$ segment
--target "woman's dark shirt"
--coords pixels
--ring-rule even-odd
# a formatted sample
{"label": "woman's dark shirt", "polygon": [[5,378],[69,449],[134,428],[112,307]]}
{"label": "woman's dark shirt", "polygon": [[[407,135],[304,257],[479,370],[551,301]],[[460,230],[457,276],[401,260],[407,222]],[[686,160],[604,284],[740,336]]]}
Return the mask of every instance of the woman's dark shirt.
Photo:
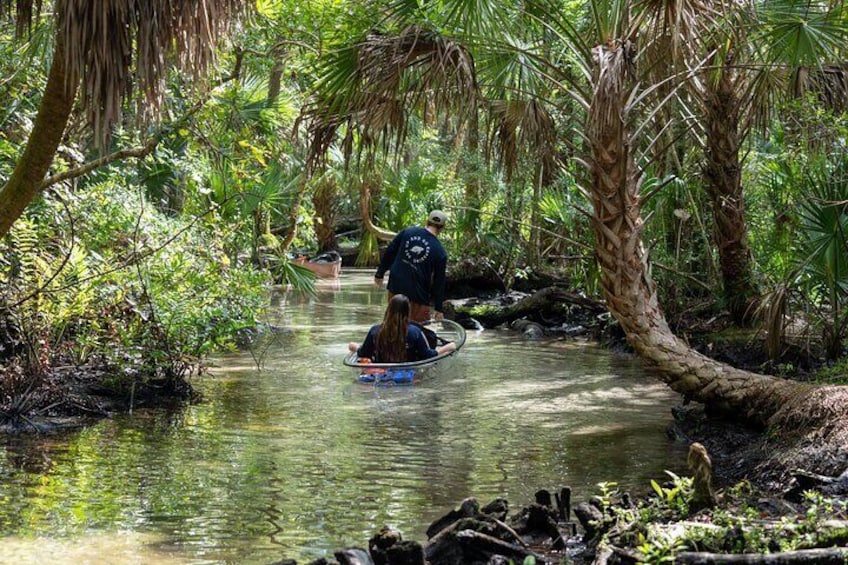
{"label": "woman's dark shirt", "polygon": [[[407,329],[406,349],[407,355],[407,361],[417,361],[426,359],[437,356],[438,352],[434,349],[430,348],[425,336],[422,331],[417,325],[410,323]],[[389,362],[379,358],[379,354],[376,350],[376,339],[382,324],[378,324],[371,327],[366,337],[364,342],[357,351],[358,357],[366,357],[377,363],[382,362]]]}

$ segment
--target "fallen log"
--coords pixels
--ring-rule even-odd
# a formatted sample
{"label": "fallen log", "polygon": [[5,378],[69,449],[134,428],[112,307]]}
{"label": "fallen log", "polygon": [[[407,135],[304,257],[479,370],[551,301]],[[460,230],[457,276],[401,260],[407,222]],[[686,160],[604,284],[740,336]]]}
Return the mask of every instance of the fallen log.
{"label": "fallen log", "polygon": [[598,550],[592,563],[592,565],[607,565],[610,559],[613,555],[613,549],[609,546],[603,546]]}
{"label": "fallen log", "polygon": [[803,499],[803,493],[808,490],[818,490],[825,494],[833,496],[839,496],[848,494],[848,468],[841,475],[834,477],[819,474],[800,469],[793,471],[793,481],[794,485],[785,495],[786,499],[798,502]]}
{"label": "fallen log", "polygon": [[423,548],[418,542],[406,540],[408,541],[402,541],[386,550],[386,565],[425,565],[425,561]]}
{"label": "fallen log", "polygon": [[546,287],[512,304],[504,306],[488,304],[483,308],[458,306],[456,312],[470,315],[481,323],[484,327],[492,328],[524,318],[546,325],[550,324],[552,320],[560,320],[568,316],[568,305],[574,305],[598,315],[608,310],[602,303],[558,287]]}
{"label": "fallen log", "polygon": [[361,548],[352,547],[337,551],[334,554],[340,565],[374,565],[372,558],[367,551]]}
{"label": "fallen log", "polygon": [[469,518],[478,514],[480,510],[478,501],[474,497],[470,497],[463,500],[458,508],[451,510],[445,515],[432,522],[426,531],[427,538],[431,539],[444,529],[454,524],[459,520],[463,518]]}
{"label": "fallen log", "polygon": [[723,554],[699,552],[683,552],[676,555],[674,561],[674,565],[735,565],[739,564],[750,565],[845,565],[848,561],[848,548],[815,549],[803,550],[765,554]]}
{"label": "fallen log", "polygon": [[488,518],[497,526],[501,529],[505,531],[520,545],[525,548],[529,547],[528,545],[516,531],[510,526],[494,517]]}

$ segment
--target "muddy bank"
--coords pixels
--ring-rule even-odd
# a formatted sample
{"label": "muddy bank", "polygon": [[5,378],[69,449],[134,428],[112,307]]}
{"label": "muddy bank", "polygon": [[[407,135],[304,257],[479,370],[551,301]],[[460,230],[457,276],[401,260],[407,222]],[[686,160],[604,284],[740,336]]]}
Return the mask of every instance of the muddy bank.
{"label": "muddy bank", "polygon": [[13,362],[0,369],[0,377],[3,387],[0,408],[0,433],[14,434],[23,433],[45,433],[86,426],[119,413],[127,413],[142,407],[174,407],[184,403],[200,400],[187,375],[133,375],[129,369],[121,369],[103,360],[93,359],[84,365],[64,364],[45,368],[36,376]]}

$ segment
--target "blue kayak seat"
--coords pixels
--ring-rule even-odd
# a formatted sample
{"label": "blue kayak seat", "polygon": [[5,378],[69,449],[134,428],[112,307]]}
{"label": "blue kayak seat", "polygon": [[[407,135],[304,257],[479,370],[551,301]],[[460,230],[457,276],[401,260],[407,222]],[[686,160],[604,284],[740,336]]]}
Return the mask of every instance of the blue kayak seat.
{"label": "blue kayak seat", "polygon": [[358,378],[359,383],[370,383],[387,385],[398,384],[413,384],[417,372],[413,369],[390,369],[383,373],[361,373]]}

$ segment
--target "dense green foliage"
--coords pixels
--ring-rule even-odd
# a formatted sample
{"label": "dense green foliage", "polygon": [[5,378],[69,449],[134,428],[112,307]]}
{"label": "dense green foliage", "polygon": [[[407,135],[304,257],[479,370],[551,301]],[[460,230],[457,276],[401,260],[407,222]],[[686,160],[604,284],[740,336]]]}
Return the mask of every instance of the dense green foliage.
{"label": "dense green foliage", "polygon": [[231,346],[238,330],[254,326],[266,300],[263,273],[244,266],[237,268],[225,251],[226,237],[215,224],[183,222],[164,216],[147,203],[140,190],[110,182],[95,183],[76,193],[58,189],[32,215],[19,222],[2,246],[4,299],[11,312],[4,326],[4,342],[33,375],[46,374],[53,365],[67,363],[83,365],[96,360],[134,378],[184,378],[197,369],[199,360],[215,348]]}
{"label": "dense green foliage", "polygon": [[829,546],[831,538],[841,536],[844,524],[838,521],[827,522],[832,516],[843,516],[848,508],[843,500],[812,491],[804,492],[802,502],[796,511],[787,503],[782,512],[771,515],[751,502],[752,495],[757,494],[749,482],[743,481],[725,490],[721,507],[694,512],[692,508],[692,479],[668,472],[670,479],[662,485],[652,480],[653,496],[634,504],[624,501],[616,483],[599,483],[600,493],[595,496],[604,517],[597,527],[601,534],[593,541],[602,547],[606,544],[630,547],[639,554],[639,563],[657,564],[674,562],[676,553],[686,552],[766,554]]}

